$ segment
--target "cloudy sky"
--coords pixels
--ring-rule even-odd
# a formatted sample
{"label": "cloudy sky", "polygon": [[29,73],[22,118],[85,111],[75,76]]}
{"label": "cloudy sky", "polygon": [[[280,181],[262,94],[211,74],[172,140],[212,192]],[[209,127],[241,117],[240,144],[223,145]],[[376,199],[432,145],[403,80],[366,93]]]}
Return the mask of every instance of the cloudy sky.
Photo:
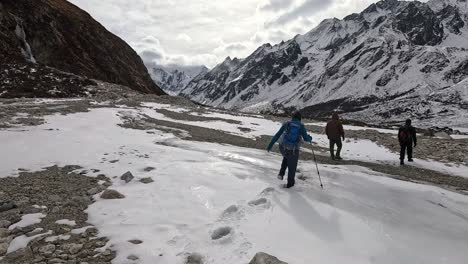
{"label": "cloudy sky", "polygon": [[361,11],[377,0],[130,0],[69,0],[88,12],[108,29],[129,43],[142,57],[146,62],[153,61],[160,64],[203,65],[212,67],[221,62],[228,56],[241,58],[246,56],[262,44],[267,42],[274,44],[291,38],[298,34],[306,33],[319,23],[322,19],[333,17],[341,18],[351,13]]}

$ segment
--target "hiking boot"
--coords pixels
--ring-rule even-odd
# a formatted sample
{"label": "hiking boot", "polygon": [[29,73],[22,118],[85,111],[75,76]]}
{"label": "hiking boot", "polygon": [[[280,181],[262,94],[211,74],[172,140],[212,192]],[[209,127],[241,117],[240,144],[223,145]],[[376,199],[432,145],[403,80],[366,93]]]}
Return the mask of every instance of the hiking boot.
{"label": "hiking boot", "polygon": [[405,165],[403,160],[401,160],[400,163],[400,165]]}
{"label": "hiking boot", "polygon": [[408,162],[414,162],[414,160],[412,159],[408,159]]}
{"label": "hiking boot", "polygon": [[336,156],[338,157],[335,157],[335,160],[343,160],[340,156]]}
{"label": "hiking boot", "polygon": [[330,157],[332,158],[330,159],[335,160],[335,157],[333,156]]}
{"label": "hiking boot", "polygon": [[284,178],[284,176],[279,174],[277,177],[279,180],[283,180]]}
{"label": "hiking boot", "polygon": [[282,187],[288,189],[293,187],[295,185],[291,185],[285,184],[283,185],[282,186]]}

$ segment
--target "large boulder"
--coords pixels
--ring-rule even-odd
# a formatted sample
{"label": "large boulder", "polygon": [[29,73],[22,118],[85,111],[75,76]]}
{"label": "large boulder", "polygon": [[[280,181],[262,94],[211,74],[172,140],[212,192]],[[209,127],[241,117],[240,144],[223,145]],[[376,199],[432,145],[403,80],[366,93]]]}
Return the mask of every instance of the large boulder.
{"label": "large boulder", "polygon": [[125,196],[117,191],[116,190],[108,189],[101,194],[101,198],[104,199],[121,199],[125,198]]}
{"label": "large boulder", "polygon": [[268,254],[262,252],[258,252],[249,264],[288,264],[285,262],[281,261],[277,258]]}

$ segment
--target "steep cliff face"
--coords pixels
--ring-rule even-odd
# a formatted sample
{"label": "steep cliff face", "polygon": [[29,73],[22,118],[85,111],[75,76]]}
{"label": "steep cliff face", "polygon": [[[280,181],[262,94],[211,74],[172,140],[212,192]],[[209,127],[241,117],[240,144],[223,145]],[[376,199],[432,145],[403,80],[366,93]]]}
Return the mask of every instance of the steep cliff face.
{"label": "steep cliff face", "polygon": [[133,49],[122,40],[108,31],[88,14],[72,4],[64,0],[1,0],[0,5],[0,51],[3,61],[12,60],[18,63],[22,59],[56,68],[63,71],[86,77],[124,85],[136,90],[147,93],[163,94],[162,90],[152,81],[141,59]]}
{"label": "steep cliff face", "polygon": [[[347,113],[349,117],[379,123],[382,119],[399,121],[409,116],[422,119],[454,117],[467,112],[468,97],[451,87],[468,78],[468,5],[466,0],[433,0],[427,3],[408,1],[384,0],[371,5],[361,13],[349,15],[343,19],[327,19],[307,33],[273,46],[266,43],[245,59],[227,60],[203,76],[196,77],[181,93],[188,98],[209,105],[248,111],[280,112],[300,109],[312,116],[326,115],[331,111],[337,110]],[[439,96],[449,93],[453,96]]]}

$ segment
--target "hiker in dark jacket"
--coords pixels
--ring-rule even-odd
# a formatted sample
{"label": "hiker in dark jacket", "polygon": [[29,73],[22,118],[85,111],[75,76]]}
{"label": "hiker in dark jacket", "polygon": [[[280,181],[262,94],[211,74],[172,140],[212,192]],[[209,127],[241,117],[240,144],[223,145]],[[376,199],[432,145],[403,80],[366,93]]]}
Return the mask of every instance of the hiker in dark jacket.
{"label": "hiker in dark jacket", "polygon": [[311,143],[312,137],[308,135],[305,127],[301,122],[302,117],[300,112],[295,112],[293,116],[291,121],[284,123],[280,129],[273,138],[267,148],[268,152],[272,149],[274,145],[280,138],[283,135],[282,141],[279,146],[281,154],[283,155],[283,159],[280,171],[277,179],[283,180],[287,168],[288,170],[288,181],[285,187],[290,188],[295,185],[295,175],[298,163],[301,140],[301,136],[304,141]]}
{"label": "hiker in dark jacket", "polygon": [[400,154],[400,164],[404,166],[405,152],[407,152],[409,162],[413,162],[413,143],[415,148],[417,145],[416,129],[411,125],[411,120],[407,118],[406,123],[406,124],[399,129],[398,138],[401,147]]}
{"label": "hiker in dark jacket", "polygon": [[[342,160],[341,156],[340,155],[342,147],[342,140],[344,141],[345,137],[344,130],[341,122],[337,113],[333,113],[332,118],[332,120],[331,120],[327,123],[325,131],[327,136],[328,136],[329,142],[329,146],[331,157],[334,160]],[[337,146],[336,156],[334,150],[334,149],[335,143]]]}

